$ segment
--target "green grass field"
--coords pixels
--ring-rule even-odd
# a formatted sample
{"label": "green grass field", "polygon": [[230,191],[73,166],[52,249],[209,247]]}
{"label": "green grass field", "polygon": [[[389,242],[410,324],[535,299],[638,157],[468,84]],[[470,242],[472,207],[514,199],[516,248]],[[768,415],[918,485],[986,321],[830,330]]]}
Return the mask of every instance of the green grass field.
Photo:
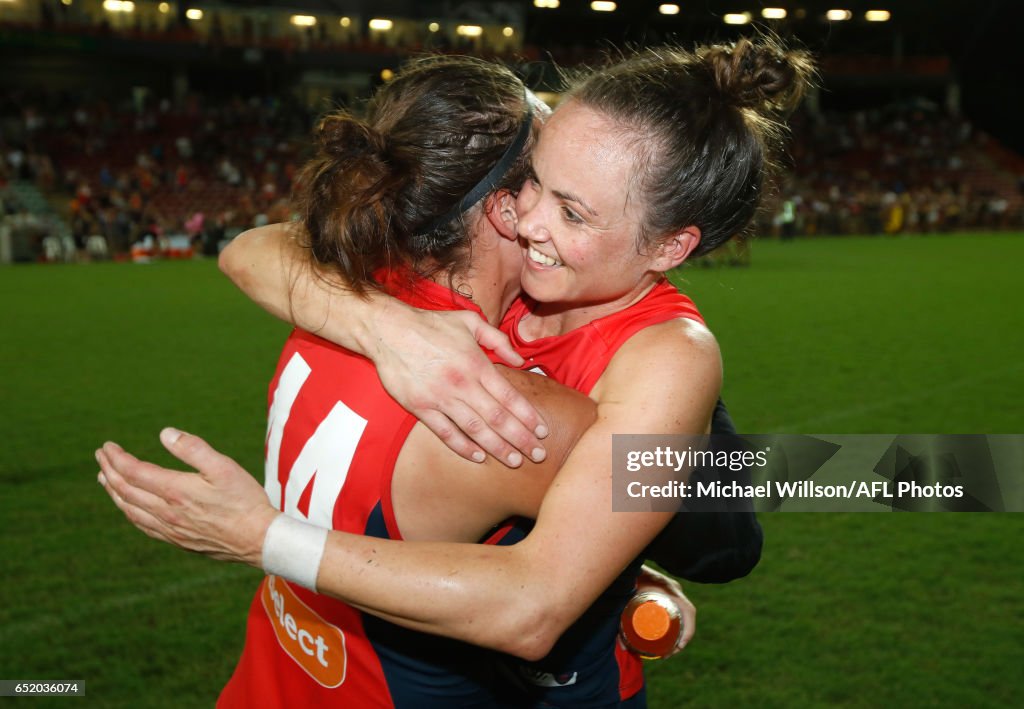
{"label": "green grass field", "polygon": [[[0,267],[2,391],[0,469],[0,564],[0,679],[84,679],[90,706],[210,706],[232,669],[243,642],[245,611],[260,573],[183,553],[144,537],[124,520],[95,481],[94,448],[110,438],[143,457],[170,464],[155,435],[166,424],[198,433],[254,471],[261,472],[266,388],[287,329],[249,304],[220,275],[213,262]],[[681,657],[648,665],[651,706],[1018,706],[1024,690],[1023,514],[763,514],[766,545],[762,562],[750,577],[723,587],[688,587],[699,610],[698,636]],[[756,244],[751,268],[686,269],[677,275],[719,337],[726,366],[725,397],[741,430],[753,433],[1024,433],[1024,284],[1018,274],[1024,258],[1024,235],[963,235],[898,239],[851,238]]]}

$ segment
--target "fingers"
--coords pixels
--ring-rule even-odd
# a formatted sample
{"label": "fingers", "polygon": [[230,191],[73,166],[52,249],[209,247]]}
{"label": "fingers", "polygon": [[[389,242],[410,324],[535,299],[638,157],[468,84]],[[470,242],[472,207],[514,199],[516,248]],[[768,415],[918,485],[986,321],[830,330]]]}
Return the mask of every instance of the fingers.
{"label": "fingers", "polygon": [[239,467],[232,459],[218,452],[203,439],[199,437],[168,426],[160,432],[160,441],[170,453],[202,474],[207,475],[211,473],[229,471]]}
{"label": "fingers", "polygon": [[[215,558],[233,561],[239,560],[234,556],[221,553],[219,548],[207,543],[204,538],[191,536],[186,528],[183,532],[174,513],[164,501],[142,492],[135,488],[127,488],[131,498],[126,499],[116,488],[118,477],[115,470],[112,474],[108,467],[108,472],[101,471],[98,475],[98,480],[118,508],[135,527],[150,537],[188,550],[203,553]],[[122,479],[120,486],[124,489]]]}
{"label": "fingers", "polygon": [[[200,438],[172,429],[164,429],[160,439],[175,456],[201,470],[198,474],[175,471],[139,460],[113,443],[107,443],[95,455],[100,466],[99,481],[113,501],[132,523],[147,535],[186,549],[222,559],[258,565],[263,537],[270,520],[277,512],[269,504],[262,486],[236,463],[216,451]],[[211,469],[220,474],[210,476]]]}
{"label": "fingers", "polygon": [[[537,438],[544,438],[548,433],[547,426],[534,407],[518,390],[492,368],[481,375],[481,382],[490,395],[503,407],[511,413],[515,421],[537,437],[533,440],[525,439],[517,441],[505,436],[511,442],[523,453],[529,455]],[[517,368],[525,363],[523,359],[512,347],[506,334],[484,322],[480,321],[476,334],[479,344],[493,350],[508,364]]]}
{"label": "fingers", "polygon": [[145,510],[126,501],[114,487],[108,474],[101,471],[98,476],[98,480],[117,507],[131,523],[150,537],[164,541],[170,541],[163,531],[163,526],[158,519]]}
{"label": "fingers", "polygon": [[448,447],[461,457],[476,462],[483,462],[487,454],[459,429],[448,416],[439,411],[431,409],[411,412]]}
{"label": "fingers", "polygon": [[[478,314],[469,312],[431,313],[410,310],[399,318],[391,318],[386,331],[391,332],[399,319],[403,324],[401,330],[381,339],[379,348],[372,357],[385,388],[401,404],[418,418],[450,448],[464,458],[481,462],[485,453],[513,467],[520,465],[524,455],[539,462],[547,455],[539,439],[547,434],[549,428],[528,400],[500,375],[480,346],[495,348],[509,362],[519,366],[523,360],[512,349],[506,336],[485,323]],[[402,345],[396,348],[387,343],[393,338]]]}
{"label": "fingers", "polygon": [[521,451],[533,458],[533,448],[542,446],[539,439],[548,436],[548,426],[527,398],[517,389],[494,367],[484,371],[481,381],[487,391],[500,409],[492,410],[489,421],[504,415],[505,411],[512,413],[506,423],[513,427],[509,430],[499,430],[500,434]]}
{"label": "fingers", "polygon": [[[524,451],[534,462],[541,462],[546,456],[546,452],[538,438],[505,406],[482,388],[463,399],[455,398],[437,404],[437,408],[428,412],[420,411],[413,412],[422,421],[451,449],[466,459],[482,463],[484,451],[512,468],[522,464]],[[498,372],[488,372],[480,382],[499,380],[505,388],[514,392],[515,400],[522,400],[516,409],[523,411],[525,407],[533,408]],[[504,394],[511,402],[512,396]],[[548,430],[543,426],[542,430],[545,434]]]}
{"label": "fingers", "polygon": [[172,495],[170,487],[178,473],[140,460],[123,449],[117,443],[108,442],[97,453],[97,457],[101,451],[106,456],[109,466],[119,477],[123,479],[126,486],[150,493],[160,498],[167,499]]}
{"label": "fingers", "polygon": [[156,510],[166,510],[166,504],[161,498],[127,484],[112,465],[108,457],[102,449],[96,451],[96,458],[102,470],[98,473],[98,481],[119,509],[133,525],[151,537],[164,541],[170,541],[165,524],[152,512]]}
{"label": "fingers", "polygon": [[[101,469],[99,481],[114,501],[120,507],[119,500],[136,508],[140,507],[153,511],[166,509],[166,502],[161,496],[145,489],[133,485],[127,481],[112,461],[112,457],[109,455],[107,446],[117,446],[107,443],[104,448],[96,451],[96,459]],[[118,455],[115,451],[115,456],[122,460],[133,457],[123,451],[119,451],[124,455]]]}
{"label": "fingers", "polygon": [[695,634],[696,626],[696,608],[684,593],[681,585],[673,578],[659,572],[645,564],[642,568],[638,580],[638,590],[654,589],[668,595],[678,608],[680,613],[681,632],[674,648],[666,657],[670,657],[681,651],[688,644]]}
{"label": "fingers", "polygon": [[[461,398],[453,397],[438,404],[437,408],[458,427],[463,437],[471,439],[480,449],[513,468],[521,465],[524,454],[537,463],[545,459],[546,452],[535,431],[547,435],[547,428],[528,400],[495,369],[488,363],[480,373],[478,385],[474,385],[470,377],[459,376],[455,385],[465,389]],[[449,441],[442,436],[447,445],[462,455]],[[524,418],[532,428],[523,423]]]}
{"label": "fingers", "polygon": [[479,319],[474,334],[479,345],[495,352],[504,362],[513,367],[521,367],[524,363],[522,356],[513,348],[509,339],[505,333],[483,321]]}
{"label": "fingers", "polygon": [[[483,434],[489,438],[488,428],[521,453],[537,462],[542,461],[546,453],[539,439],[548,435],[548,427],[535,408],[515,387],[492,366],[485,366],[480,370],[479,381],[483,392],[474,392],[468,387],[465,401],[485,423]],[[524,360],[512,347],[507,335],[472,315],[473,331],[478,343],[493,350],[514,367],[522,366]],[[496,450],[473,431],[460,424],[463,430],[494,457],[503,460],[508,460],[503,450]],[[470,387],[473,379],[468,379]]]}
{"label": "fingers", "polygon": [[683,631],[676,645],[676,652],[681,651],[690,641],[694,636],[696,628],[696,607],[686,599],[685,603],[680,602],[679,605],[682,617],[681,622]]}
{"label": "fingers", "polygon": [[484,462],[485,451],[510,467],[519,467],[523,461],[523,456],[484,422],[477,412],[459,400],[448,404],[444,412],[434,411],[418,416],[447,446],[460,455],[475,462]]}

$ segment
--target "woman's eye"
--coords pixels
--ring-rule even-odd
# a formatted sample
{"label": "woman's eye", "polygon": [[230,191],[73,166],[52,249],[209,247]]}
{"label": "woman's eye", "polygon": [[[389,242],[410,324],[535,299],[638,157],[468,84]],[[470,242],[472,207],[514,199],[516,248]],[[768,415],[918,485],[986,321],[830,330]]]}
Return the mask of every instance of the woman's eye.
{"label": "woman's eye", "polygon": [[564,219],[569,222],[577,224],[583,223],[583,219],[575,212],[571,209],[565,206],[562,206],[561,209]]}

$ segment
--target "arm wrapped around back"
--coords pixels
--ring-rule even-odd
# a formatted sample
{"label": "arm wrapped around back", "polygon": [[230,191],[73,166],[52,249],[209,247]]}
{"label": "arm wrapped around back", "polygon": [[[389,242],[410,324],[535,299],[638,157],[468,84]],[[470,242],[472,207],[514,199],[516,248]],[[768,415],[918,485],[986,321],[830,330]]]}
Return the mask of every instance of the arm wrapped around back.
{"label": "arm wrapped around back", "polygon": [[[749,574],[760,560],[763,538],[763,531],[757,519],[750,499],[740,497],[715,501],[716,510],[721,510],[722,503],[727,503],[726,509],[719,511],[700,511],[698,501],[676,514],[667,526],[647,549],[646,556],[672,575],[697,583],[725,583]],[[713,416],[711,429],[717,443],[723,436],[734,436],[736,432],[730,416],[723,402],[719,399]],[[720,470],[697,469],[692,473],[691,482],[706,481],[713,474],[720,477]],[[741,485],[750,485],[748,468],[736,473],[735,481]]]}

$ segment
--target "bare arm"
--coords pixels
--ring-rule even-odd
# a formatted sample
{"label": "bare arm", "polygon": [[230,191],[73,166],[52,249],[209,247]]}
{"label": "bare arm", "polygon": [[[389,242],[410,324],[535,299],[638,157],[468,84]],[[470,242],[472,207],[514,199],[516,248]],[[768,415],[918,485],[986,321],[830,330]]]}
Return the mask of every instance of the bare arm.
{"label": "bare arm", "polygon": [[542,658],[565,629],[580,616],[664,526],[672,514],[612,512],[611,437],[614,432],[693,434],[706,432],[720,384],[720,364],[716,344],[706,331],[681,337],[668,324],[643,330],[622,348],[599,383],[598,420],[581,439],[545,497],[534,529],[523,542],[510,547],[437,543],[397,542],[331,533],[317,579],[317,590],[403,625],[498,649],[528,659]]}
{"label": "bare arm", "polygon": [[[763,543],[763,533],[755,513],[752,500],[748,498],[710,501],[703,499],[689,501],[684,511],[678,512],[645,552],[646,557],[677,577],[701,583],[725,583],[749,574],[759,562]],[[711,424],[712,441],[718,450],[743,450],[743,443],[723,402],[718,400]],[[750,470],[734,471],[709,467],[693,471],[691,481],[719,480],[724,476],[742,485],[750,485]],[[708,505],[716,511],[706,511]]]}
{"label": "bare arm", "polygon": [[[542,413],[555,421],[549,441],[551,455],[539,463],[526,462],[520,470],[510,470],[492,457],[479,466],[456,455],[420,425],[414,427],[401,452],[392,482],[393,497],[404,536],[411,538],[474,541],[495,524],[512,515],[536,516],[545,492],[582,432],[594,422],[596,406],[589,398],[540,375],[501,368],[502,373],[519,388]],[[138,459],[110,441],[95,453],[101,469],[99,481],[131,522],[151,537],[219,559],[260,566],[262,545],[269,524],[280,513],[269,502],[262,486],[232,459],[216,451],[200,438],[171,428],[160,433],[160,440],[175,457],[197,470],[197,474],[172,470]]]}
{"label": "bare arm", "polygon": [[522,358],[512,349],[506,336],[474,313],[462,311],[442,312],[418,310],[376,291],[363,298],[347,289],[337,276],[313,265],[298,240],[296,224],[275,224],[250,230],[236,237],[220,254],[219,267],[248,297],[276,317],[372,359],[388,392],[450,447],[465,458],[479,462],[486,452],[514,467],[522,460],[516,450],[535,460],[544,456],[544,447],[538,440],[547,434],[547,424],[525,398],[498,373],[479,347],[491,348],[513,367],[521,364]]}
{"label": "bare arm", "polygon": [[513,516],[536,517],[546,491],[581,435],[595,421],[596,407],[591,399],[544,376],[528,372],[499,368],[553,425],[546,441],[550,453],[542,463],[525,462],[519,469],[510,470],[491,458],[481,466],[458,457],[421,424],[413,428],[398,457],[391,484],[394,511],[404,540],[477,541],[497,524]]}
{"label": "bare arm", "polygon": [[[612,512],[611,435],[616,432],[655,433],[705,433],[720,383],[720,364],[714,339],[697,325],[670,323],[640,332],[622,348],[598,385],[598,421],[584,434],[543,501],[534,531],[519,545],[504,547],[438,542],[397,542],[331,531],[317,579],[318,590],[403,626],[449,636],[532,659],[544,656],[557,638],[644,548],[668,520],[670,513]],[[193,546],[180,534],[181,505],[198,504],[155,466],[140,463],[109,443],[98,455],[108,491],[133,522],[150,535],[226,559],[232,551],[213,546],[201,534]],[[250,535],[238,542],[243,555],[234,557],[259,566],[259,544],[254,544]],[[266,531],[266,501],[263,509],[252,514]],[[239,504],[237,499],[253,499],[239,494],[233,502],[214,498],[215,504]],[[228,468],[231,461],[221,456],[216,465]],[[263,490],[249,477],[248,481],[261,496]]]}

